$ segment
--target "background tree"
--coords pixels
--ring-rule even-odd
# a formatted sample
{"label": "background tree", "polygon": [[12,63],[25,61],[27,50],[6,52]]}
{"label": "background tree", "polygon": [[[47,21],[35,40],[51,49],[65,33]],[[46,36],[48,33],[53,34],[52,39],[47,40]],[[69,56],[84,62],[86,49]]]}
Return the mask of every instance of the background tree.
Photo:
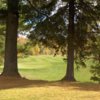
{"label": "background tree", "polygon": [[94,63],[91,67],[91,73],[94,75],[91,77],[91,81],[92,80],[96,81],[100,83],[100,35],[99,37],[98,35],[97,40],[95,45],[91,45],[93,46],[91,52],[93,52],[93,63]]}
{"label": "background tree", "polygon": [[5,42],[4,44],[5,38],[5,25],[6,11],[6,4],[5,0],[1,0],[0,3],[0,66],[3,62],[4,54],[4,46]]}
{"label": "background tree", "polygon": [[0,66],[3,62],[4,52],[4,36],[0,36]]}

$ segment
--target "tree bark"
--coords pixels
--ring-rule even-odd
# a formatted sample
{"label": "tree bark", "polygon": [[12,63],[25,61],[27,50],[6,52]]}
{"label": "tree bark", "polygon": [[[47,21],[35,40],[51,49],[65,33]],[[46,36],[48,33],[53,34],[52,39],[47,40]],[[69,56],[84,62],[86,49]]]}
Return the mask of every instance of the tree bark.
{"label": "tree bark", "polygon": [[75,81],[74,74],[74,42],[75,34],[74,23],[75,9],[75,0],[69,0],[69,19],[68,32],[68,38],[67,45],[68,43],[67,52],[67,69],[66,74],[64,78],[64,80],[71,81]]}
{"label": "tree bark", "polygon": [[7,76],[15,76],[19,77],[20,76],[18,72],[17,59],[17,39],[18,25],[18,6],[19,0],[7,0],[8,13],[7,17],[6,30],[6,35],[5,50],[5,58],[4,67],[2,75]]}

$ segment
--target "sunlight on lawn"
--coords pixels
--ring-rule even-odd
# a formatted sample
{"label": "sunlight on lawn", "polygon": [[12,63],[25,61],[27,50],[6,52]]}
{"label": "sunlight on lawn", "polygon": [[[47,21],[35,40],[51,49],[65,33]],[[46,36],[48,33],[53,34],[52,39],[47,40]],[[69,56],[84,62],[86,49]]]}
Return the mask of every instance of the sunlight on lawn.
{"label": "sunlight on lawn", "polygon": [[[36,56],[31,56],[20,58],[18,60],[19,71],[22,77],[24,77],[28,79],[42,80],[53,81],[61,80],[64,77],[66,69],[66,62],[62,59],[65,58],[61,56],[57,56],[55,57],[51,55],[40,55]],[[92,64],[91,63],[91,61],[88,61],[87,64],[87,68],[82,68],[80,65],[80,69],[77,71],[75,68],[75,76],[77,80],[77,81],[84,82],[93,82],[90,79],[91,75],[90,71],[90,67],[88,65]],[[2,68],[1,66],[0,71],[1,73]]]}
{"label": "sunlight on lawn", "polygon": [[19,79],[19,82],[15,80],[15,83],[14,81],[10,83],[6,83],[8,82],[6,81],[7,82],[1,85],[0,83],[0,100],[100,100],[99,97],[100,99],[100,85],[98,84],[91,84],[83,83],[85,84],[78,83],[74,83],[60,82],[48,83],[42,82],[44,83],[37,82],[33,82],[35,81],[27,83],[29,81],[20,81]]}

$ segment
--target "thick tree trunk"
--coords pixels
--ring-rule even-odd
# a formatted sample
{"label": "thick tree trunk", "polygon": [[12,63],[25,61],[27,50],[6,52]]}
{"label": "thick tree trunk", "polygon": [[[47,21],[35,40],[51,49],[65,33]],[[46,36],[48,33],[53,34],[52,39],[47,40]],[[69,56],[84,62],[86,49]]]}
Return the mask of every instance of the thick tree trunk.
{"label": "thick tree trunk", "polygon": [[18,72],[17,61],[17,37],[18,23],[18,6],[19,0],[7,0],[8,10],[7,20],[6,27],[6,35],[5,50],[5,58],[4,67],[2,75],[7,76],[15,76],[19,77],[20,76]]}
{"label": "thick tree trunk", "polygon": [[66,76],[65,74],[64,80],[71,81],[75,81],[74,74],[74,38],[75,34],[74,30],[75,32],[74,27],[74,23],[75,9],[75,0],[70,0],[69,3],[69,19],[68,32],[68,39],[67,43],[68,41],[67,55],[67,67]]}

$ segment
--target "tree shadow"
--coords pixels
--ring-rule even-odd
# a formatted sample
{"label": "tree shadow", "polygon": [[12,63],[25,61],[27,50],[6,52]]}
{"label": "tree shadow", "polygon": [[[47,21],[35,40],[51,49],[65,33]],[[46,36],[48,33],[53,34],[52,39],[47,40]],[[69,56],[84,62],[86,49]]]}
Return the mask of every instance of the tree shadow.
{"label": "tree shadow", "polygon": [[87,82],[86,83],[76,82],[71,82],[63,81],[59,81],[61,82],[56,82],[52,85],[57,86],[64,88],[64,89],[67,88],[72,88],[74,90],[87,91],[100,91],[100,84]]}
{"label": "tree shadow", "polygon": [[91,83],[87,83],[73,82],[59,81],[55,82],[51,82],[40,80],[30,80],[23,78],[7,78],[3,77],[1,78],[0,76],[0,90],[8,89],[17,88],[27,88],[34,87],[32,88],[37,87],[48,87],[53,86],[51,87],[55,86],[53,87],[59,87],[65,89],[69,90],[67,89],[71,88],[77,91],[77,90],[84,91],[95,91],[99,92],[100,90],[100,84]]}
{"label": "tree shadow", "polygon": [[9,77],[0,77],[0,90],[5,89],[18,88],[26,88],[31,87],[31,84],[33,87],[37,87],[47,84],[45,83],[49,83],[47,81],[39,80],[29,80],[25,78],[21,78]]}

